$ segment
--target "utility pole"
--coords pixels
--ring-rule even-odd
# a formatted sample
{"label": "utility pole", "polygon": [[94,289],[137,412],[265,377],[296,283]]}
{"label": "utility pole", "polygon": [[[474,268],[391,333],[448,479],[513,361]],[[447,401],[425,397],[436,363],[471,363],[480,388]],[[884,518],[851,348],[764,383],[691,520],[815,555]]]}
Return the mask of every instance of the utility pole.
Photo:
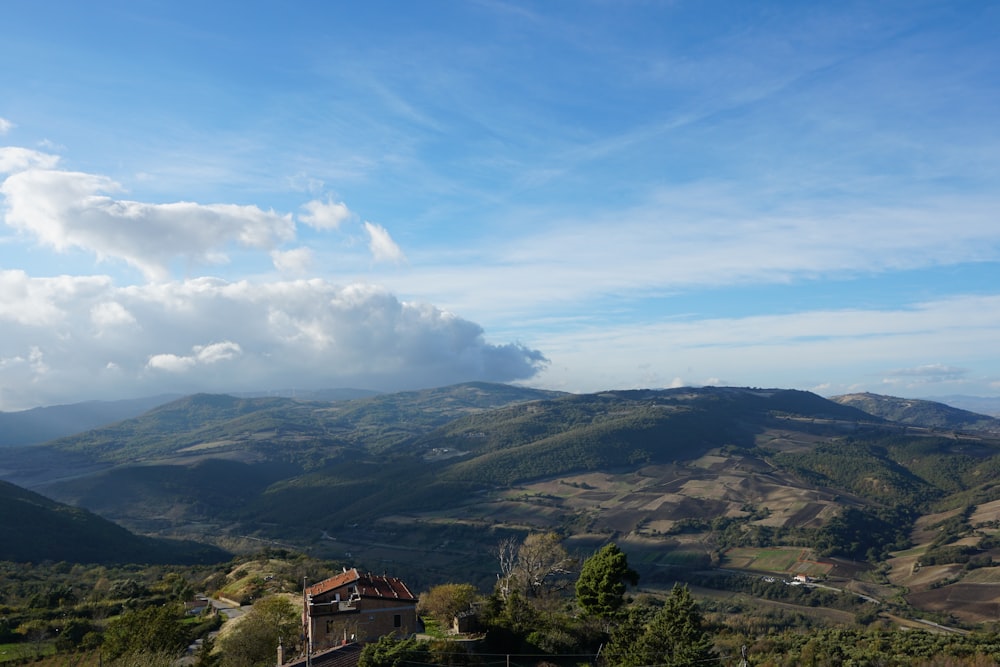
{"label": "utility pole", "polygon": [[311,655],[312,653],[312,623],[311,612],[309,608],[309,598],[307,592],[307,577],[303,576],[303,601],[304,605],[303,610],[304,619],[306,624],[305,632],[306,652],[306,667],[312,667]]}

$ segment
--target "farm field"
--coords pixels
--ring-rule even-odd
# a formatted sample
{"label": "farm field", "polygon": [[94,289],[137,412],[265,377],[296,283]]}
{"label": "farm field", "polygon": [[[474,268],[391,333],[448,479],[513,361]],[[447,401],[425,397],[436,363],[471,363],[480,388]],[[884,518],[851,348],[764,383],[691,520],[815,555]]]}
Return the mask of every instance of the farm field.
{"label": "farm field", "polygon": [[818,561],[811,549],[775,547],[773,548],[735,548],[726,551],[721,565],[727,568],[748,570],[794,576],[803,575],[816,578],[828,575],[834,569],[834,563]]}

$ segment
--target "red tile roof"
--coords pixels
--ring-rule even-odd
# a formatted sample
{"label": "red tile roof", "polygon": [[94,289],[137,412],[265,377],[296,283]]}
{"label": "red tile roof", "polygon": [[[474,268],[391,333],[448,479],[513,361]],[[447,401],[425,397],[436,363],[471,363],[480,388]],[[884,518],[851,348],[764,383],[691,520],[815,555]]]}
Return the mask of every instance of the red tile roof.
{"label": "red tile roof", "polygon": [[306,588],[306,595],[318,595],[356,581],[360,576],[356,568],[352,568],[332,577]]}
{"label": "red tile roof", "polygon": [[370,598],[385,598],[416,601],[416,597],[407,587],[401,579],[384,575],[380,576],[369,573],[361,575],[355,567],[342,573],[306,588],[307,595],[316,596],[352,584],[356,585],[359,596]]}

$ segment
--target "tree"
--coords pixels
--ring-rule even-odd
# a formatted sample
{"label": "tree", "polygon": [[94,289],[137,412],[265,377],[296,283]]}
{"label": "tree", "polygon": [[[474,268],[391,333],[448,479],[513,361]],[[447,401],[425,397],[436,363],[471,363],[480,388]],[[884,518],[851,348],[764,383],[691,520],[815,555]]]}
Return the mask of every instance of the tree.
{"label": "tree", "polygon": [[221,663],[223,667],[269,667],[274,663],[279,640],[288,649],[294,648],[301,632],[299,612],[287,596],[277,595],[258,600],[247,614],[239,620],[231,632],[219,638],[218,645],[223,657]]}
{"label": "tree", "polygon": [[168,654],[176,657],[187,647],[189,637],[181,622],[182,610],[178,605],[162,605],[124,613],[109,623],[104,635],[103,650],[105,656],[112,659],[144,653]]}
{"label": "tree", "polygon": [[577,566],[577,561],[570,556],[562,545],[560,536],[553,532],[541,534],[529,534],[518,551],[517,577],[520,581],[523,590],[528,597],[541,597],[570,586],[568,577]]}
{"label": "tree", "polygon": [[646,602],[629,606],[617,615],[616,622],[609,641],[603,652],[604,664],[615,666],[638,665],[643,664],[638,658],[633,655],[639,639],[643,636],[646,627],[658,610]]}
{"label": "tree", "polygon": [[440,626],[445,627],[450,625],[453,618],[459,613],[468,609],[477,596],[476,588],[470,584],[447,583],[433,587],[428,591],[420,595],[418,607],[418,612],[429,616],[436,620]]}
{"label": "tree", "polygon": [[498,576],[497,591],[502,599],[506,599],[511,593],[513,579],[519,545],[516,539],[512,537],[505,537],[498,545],[495,551],[499,564],[500,572]]}
{"label": "tree", "polygon": [[576,560],[571,558],[561,543],[561,537],[554,532],[529,534],[519,546],[515,538],[505,538],[495,551],[498,558],[501,572],[498,578],[497,591],[503,599],[516,592],[529,598],[542,598],[569,586],[569,578],[577,564]]}
{"label": "tree", "polygon": [[697,664],[702,667],[721,664],[713,649],[711,636],[705,631],[702,617],[696,603],[686,586],[675,585],[664,605],[652,618],[636,641],[624,665],[628,667],[643,665],[658,665],[664,667],[678,667]]}
{"label": "tree", "polygon": [[579,604],[587,614],[605,618],[609,618],[622,607],[627,582],[635,585],[638,581],[638,574],[628,566],[627,557],[614,543],[609,543],[584,562],[576,586],[576,596]]}
{"label": "tree", "polygon": [[385,635],[376,642],[367,644],[362,651],[358,663],[358,667],[401,667],[406,663],[428,664],[431,651],[425,642],[420,642],[413,638],[403,639],[397,639],[392,635]]}

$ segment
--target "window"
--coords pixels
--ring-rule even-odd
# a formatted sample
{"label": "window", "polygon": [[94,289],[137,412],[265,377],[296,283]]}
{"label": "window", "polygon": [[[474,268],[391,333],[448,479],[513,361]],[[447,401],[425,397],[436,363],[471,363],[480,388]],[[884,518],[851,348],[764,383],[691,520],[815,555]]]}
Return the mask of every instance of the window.
{"label": "window", "polygon": [[394,616],[394,627],[396,628],[400,628],[402,624],[401,614],[397,614],[395,615]]}

